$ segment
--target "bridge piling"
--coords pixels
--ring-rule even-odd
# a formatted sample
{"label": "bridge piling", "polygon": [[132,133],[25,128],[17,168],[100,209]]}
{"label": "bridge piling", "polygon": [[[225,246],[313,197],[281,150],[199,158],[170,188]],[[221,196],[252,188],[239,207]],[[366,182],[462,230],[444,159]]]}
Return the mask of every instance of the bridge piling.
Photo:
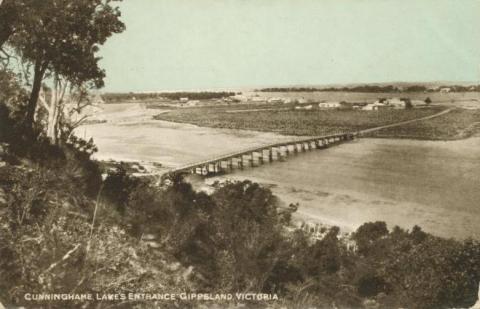
{"label": "bridge piling", "polygon": [[244,169],[245,165],[253,167],[264,164],[267,159],[270,163],[275,160],[282,161],[291,154],[296,154],[310,150],[327,148],[331,145],[339,144],[345,141],[353,140],[361,136],[366,132],[361,131],[356,132],[344,133],[346,132],[329,135],[300,139],[296,139],[289,142],[281,142],[250,149],[204,161],[171,170],[168,174],[187,173],[200,174],[206,176],[213,174],[223,173],[229,171],[233,171],[235,168]]}
{"label": "bridge piling", "polygon": [[283,160],[282,159],[282,154],[281,147],[277,147],[275,148],[276,158],[279,161]]}
{"label": "bridge piling", "polygon": [[258,158],[259,165],[263,165],[264,164],[263,151],[260,156]]}

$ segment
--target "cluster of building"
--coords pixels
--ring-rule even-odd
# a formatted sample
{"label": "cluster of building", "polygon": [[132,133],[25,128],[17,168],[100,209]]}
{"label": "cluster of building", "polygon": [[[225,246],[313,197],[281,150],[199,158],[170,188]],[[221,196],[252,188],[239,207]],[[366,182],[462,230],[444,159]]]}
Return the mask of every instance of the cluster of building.
{"label": "cluster of building", "polygon": [[[425,101],[419,100],[411,100],[407,98],[381,98],[372,103],[363,102],[361,103],[356,103],[341,101],[329,101],[317,103],[303,98],[289,98],[273,97],[249,96],[238,94],[237,95],[220,99],[212,100],[216,103],[228,104],[234,102],[240,102],[247,103],[249,102],[261,104],[294,104],[296,110],[330,109],[352,109],[370,111],[374,111],[384,109],[402,109],[426,105]],[[184,98],[180,98],[179,101],[181,107],[193,107],[208,104],[208,100],[204,102],[200,100],[192,100],[186,97]]]}
{"label": "cluster of building", "polygon": [[306,99],[300,98],[299,99],[295,98],[296,99],[288,98],[284,98],[274,97],[268,98],[256,96],[250,98],[246,97],[243,97],[240,101],[244,102],[249,101],[259,103],[266,103],[275,104],[273,103],[289,104],[293,103],[300,104],[304,104],[309,102]]}
{"label": "cluster of building", "polygon": [[359,103],[337,102],[322,102],[317,105],[321,109],[355,109],[368,111],[372,111],[384,109],[403,109],[411,107],[417,107],[421,106],[426,105],[426,102],[421,100],[411,100],[407,98],[383,98],[371,103]]}
{"label": "cluster of building", "polygon": [[362,107],[362,110],[373,111],[371,110],[392,109],[401,109],[417,107],[421,106],[426,105],[426,102],[421,100],[411,100],[407,98],[388,98],[390,99],[383,98]]}

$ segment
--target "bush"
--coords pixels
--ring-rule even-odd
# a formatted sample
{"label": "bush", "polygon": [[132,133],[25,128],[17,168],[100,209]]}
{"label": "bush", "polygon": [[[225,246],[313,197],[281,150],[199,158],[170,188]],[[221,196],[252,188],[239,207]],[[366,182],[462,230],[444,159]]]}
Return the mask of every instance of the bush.
{"label": "bush", "polygon": [[357,287],[359,295],[363,297],[373,297],[377,295],[382,292],[387,292],[388,290],[387,284],[385,280],[377,275],[376,274],[368,273],[360,278],[357,283]]}
{"label": "bush", "polygon": [[388,235],[388,230],[385,222],[378,221],[373,223],[366,223],[359,227],[355,233],[353,234],[353,238],[356,242],[358,247],[358,252],[362,254],[368,254],[371,245],[382,237]]}

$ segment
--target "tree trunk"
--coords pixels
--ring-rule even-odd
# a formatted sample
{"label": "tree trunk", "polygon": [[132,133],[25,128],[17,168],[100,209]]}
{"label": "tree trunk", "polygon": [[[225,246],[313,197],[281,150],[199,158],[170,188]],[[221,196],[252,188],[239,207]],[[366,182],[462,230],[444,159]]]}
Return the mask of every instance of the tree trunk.
{"label": "tree trunk", "polygon": [[53,106],[52,107],[52,112],[48,114],[47,135],[53,145],[58,143],[59,135],[59,121],[60,109],[57,103],[52,102]]}
{"label": "tree trunk", "polygon": [[52,96],[50,106],[50,110],[48,110],[47,129],[47,136],[50,140],[52,144],[56,144],[57,142],[57,134],[55,128],[56,126],[57,116],[56,116],[58,108],[56,90],[55,88],[52,93]]}
{"label": "tree trunk", "polygon": [[39,62],[38,60],[35,64],[34,75],[34,79],[30,96],[27,107],[27,112],[25,121],[26,123],[26,128],[29,133],[33,134],[34,129],[35,115],[37,105],[44,75],[45,74],[45,70]]}
{"label": "tree trunk", "polygon": [[65,91],[67,87],[67,82],[63,83],[62,82],[59,76],[56,75],[54,79],[54,87],[52,90],[49,106],[45,108],[48,110],[47,129],[47,136],[50,140],[52,144],[58,144],[60,136],[59,127],[60,118],[63,111],[63,103]]}

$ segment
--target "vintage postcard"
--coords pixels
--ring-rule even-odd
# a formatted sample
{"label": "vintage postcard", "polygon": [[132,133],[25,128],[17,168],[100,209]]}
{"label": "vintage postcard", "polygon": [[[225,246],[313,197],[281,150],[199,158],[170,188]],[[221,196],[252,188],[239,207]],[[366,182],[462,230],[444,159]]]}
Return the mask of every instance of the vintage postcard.
{"label": "vintage postcard", "polygon": [[118,308],[421,309],[480,308],[480,0],[0,0],[0,308]]}

